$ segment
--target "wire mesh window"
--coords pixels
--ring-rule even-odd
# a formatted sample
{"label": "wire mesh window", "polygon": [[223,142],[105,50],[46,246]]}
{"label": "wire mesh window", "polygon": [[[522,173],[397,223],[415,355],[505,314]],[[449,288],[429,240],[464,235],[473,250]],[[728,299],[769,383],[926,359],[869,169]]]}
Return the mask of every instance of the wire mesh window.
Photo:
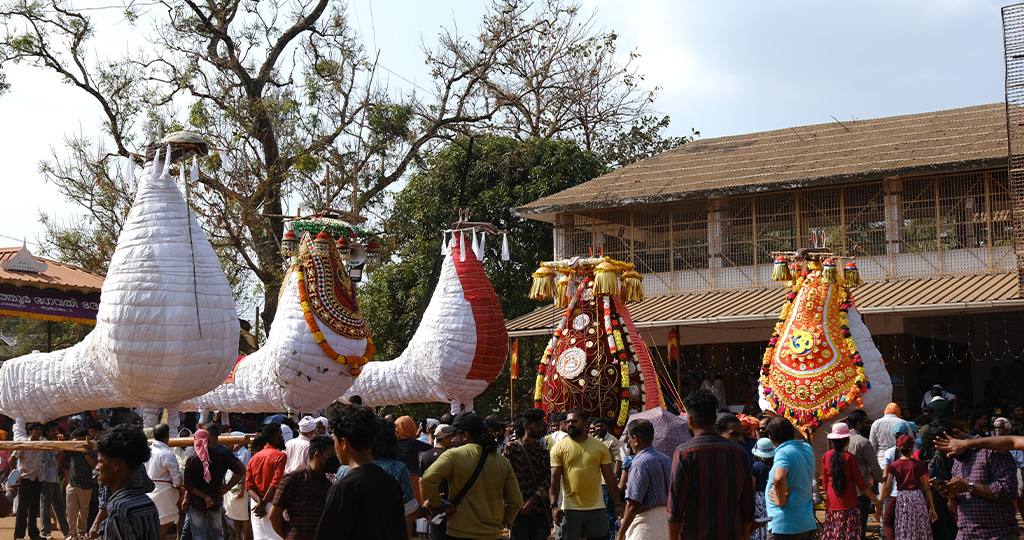
{"label": "wire mesh window", "polygon": [[866,183],[717,198],[560,215],[557,221],[558,256],[583,256],[600,253],[634,263],[644,277],[648,294],[751,288],[776,285],[769,279],[774,251],[789,251],[809,245],[811,232],[824,232],[829,246],[847,257],[856,257],[863,277],[877,279],[997,272],[1014,269],[1012,213],[1006,171],[991,171],[883,180]]}

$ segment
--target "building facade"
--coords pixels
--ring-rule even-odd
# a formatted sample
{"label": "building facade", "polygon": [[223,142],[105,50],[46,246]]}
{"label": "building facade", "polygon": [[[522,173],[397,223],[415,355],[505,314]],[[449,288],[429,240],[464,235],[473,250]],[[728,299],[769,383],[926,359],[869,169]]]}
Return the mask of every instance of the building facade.
{"label": "building facade", "polygon": [[[598,253],[634,263],[643,276],[648,299],[630,308],[644,338],[685,395],[692,374],[703,375],[714,365],[725,376],[731,404],[748,402],[765,347],[785,297],[782,285],[771,280],[773,253],[811,246],[811,235],[824,236],[829,248],[855,261],[866,284],[851,291],[893,378],[895,400],[916,410],[925,391],[937,382],[975,404],[983,399],[992,368],[998,368],[1004,379],[1024,378],[1022,326],[1024,314],[1013,242],[1014,225],[1007,176],[1006,114],[1003,103],[952,110],[871,120],[832,123],[693,142],[517,209],[519,216],[550,222],[554,227],[556,259]],[[550,332],[551,309],[546,308],[509,322],[511,336],[543,335]],[[1024,403],[1024,381],[1015,389],[1003,382],[989,386],[992,401],[1018,395]],[[678,362],[670,362],[669,332],[678,335]]]}

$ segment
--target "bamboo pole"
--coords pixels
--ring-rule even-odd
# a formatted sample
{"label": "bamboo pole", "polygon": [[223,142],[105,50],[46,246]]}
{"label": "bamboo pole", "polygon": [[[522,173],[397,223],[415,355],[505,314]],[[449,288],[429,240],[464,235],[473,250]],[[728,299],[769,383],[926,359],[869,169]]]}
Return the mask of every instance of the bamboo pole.
{"label": "bamboo pole", "polygon": [[[52,441],[42,440],[36,441],[22,440],[20,441],[0,441],[0,450],[17,450],[40,451],[46,450],[57,451],[74,451],[83,452],[96,450],[95,440],[75,441],[77,440]],[[254,434],[247,435],[221,435],[218,440],[220,444],[228,445],[247,444],[254,438]],[[175,437],[169,439],[168,446],[173,448],[187,447],[195,445],[192,437]]]}
{"label": "bamboo pole", "polygon": [[50,450],[55,451],[75,451],[82,452],[95,450],[95,445],[94,441],[79,441],[71,440],[59,441],[38,440],[40,441],[24,440],[18,441],[0,441],[0,450],[23,450],[27,451],[31,450],[36,451]]}
{"label": "bamboo pole", "polygon": [[[248,445],[256,435],[254,434],[249,434],[245,435],[221,435],[218,439],[218,443],[225,445],[232,445],[243,444]],[[194,439],[191,437],[173,437],[169,439],[168,446],[174,448],[194,446]]]}

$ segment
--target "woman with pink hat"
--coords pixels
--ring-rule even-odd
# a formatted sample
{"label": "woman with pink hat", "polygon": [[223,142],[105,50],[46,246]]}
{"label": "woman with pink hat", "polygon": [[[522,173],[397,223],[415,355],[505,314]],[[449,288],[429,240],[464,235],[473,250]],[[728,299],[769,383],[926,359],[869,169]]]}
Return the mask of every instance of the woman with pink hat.
{"label": "woman with pink hat", "polygon": [[[912,436],[904,434],[898,438],[896,447],[901,457],[885,467],[885,478],[882,490],[882,501],[890,495],[894,482],[898,490],[895,503],[895,522],[883,524],[886,537],[902,540],[932,540],[931,522],[936,521],[938,517],[935,508],[929,483],[928,469],[925,464],[911,457],[915,448],[915,441]],[[880,504],[876,503],[876,508],[880,510]]]}
{"label": "woman with pink hat", "polygon": [[878,500],[861,474],[856,457],[846,451],[851,433],[847,424],[839,422],[832,426],[831,432],[827,435],[831,448],[823,457],[822,466],[822,483],[826,492],[826,505],[827,515],[821,540],[859,540],[861,536],[860,510],[857,491],[857,487],[877,506]]}

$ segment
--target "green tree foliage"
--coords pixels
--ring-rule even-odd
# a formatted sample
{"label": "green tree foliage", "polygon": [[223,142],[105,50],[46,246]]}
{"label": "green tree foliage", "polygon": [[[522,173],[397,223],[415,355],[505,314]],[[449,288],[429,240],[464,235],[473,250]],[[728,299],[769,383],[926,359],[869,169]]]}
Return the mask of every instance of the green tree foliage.
{"label": "green tree foliage", "polygon": [[[527,298],[531,274],[539,260],[549,259],[554,248],[550,225],[512,216],[509,210],[603,174],[607,170],[594,153],[582,149],[573,141],[536,139],[518,140],[508,137],[482,135],[474,137],[464,186],[462,180],[470,140],[461,138],[429,155],[395,199],[391,215],[384,223],[383,264],[373,272],[369,281],[359,292],[360,303],[374,336],[378,360],[394,358],[405,348],[410,338],[424,299],[428,299],[435,284],[431,280],[434,266],[440,259],[441,231],[450,226],[457,208],[468,209],[470,220],[490,222],[509,232],[510,261],[500,261],[501,238],[488,237],[484,265],[508,320],[522,315],[544,304]],[[484,412],[508,408],[509,374],[507,365],[501,376],[477,401],[477,409]],[[517,396],[524,397],[532,386],[531,373],[535,373],[541,347],[531,350],[521,344],[521,384],[516,387]],[[404,407],[424,414],[435,410]]]}
{"label": "green tree foliage", "polygon": [[[146,26],[147,45],[113,55],[91,48],[97,29],[88,10],[76,11],[69,0],[48,2],[0,1],[0,64],[24,63],[59,74],[67,84],[90,96],[100,108],[101,137],[71,136],[40,169],[65,197],[87,209],[85,218],[61,224],[45,216],[47,252],[56,258],[103,271],[124,221],[135,187],[124,180],[122,157],[138,156],[147,140],[146,126],[158,125],[164,133],[180,129],[195,130],[226,155],[205,159],[199,182],[187,188],[189,202],[219,255],[239,300],[256,292],[263,295],[263,321],[268,328],[275,314],[283,264],[279,249],[289,200],[310,212],[328,208],[387,217],[386,193],[423,154],[450,139],[480,128],[518,138],[572,138],[590,150],[601,140],[638,122],[646,114],[656,92],[642,88],[633,51],[623,63],[616,59],[616,33],[598,28],[573,0],[494,0],[477,28],[467,36],[446,27],[424,51],[434,84],[429,92],[391,92],[377,79],[378,65],[349,27],[345,5],[327,0],[276,0],[272,2],[158,0],[151,9],[128,5],[124,17],[136,29]],[[0,94],[8,84],[0,71]]]}
{"label": "green tree foliage", "polygon": [[627,129],[620,129],[613,135],[599,140],[597,145],[596,150],[605,164],[614,169],[651,157],[682,145],[695,139],[700,136],[699,131],[691,128],[691,135],[683,137],[664,136],[664,132],[668,129],[670,122],[670,117],[666,115],[660,118],[652,115],[647,115],[638,119]]}
{"label": "green tree foliage", "polygon": [[0,334],[14,341],[14,345],[10,347],[4,347],[0,355],[0,359],[11,358],[28,354],[35,350],[46,351],[49,343],[51,350],[60,350],[74,345],[82,340],[92,330],[94,326],[67,322],[53,322],[17,317],[5,316],[0,318]]}

